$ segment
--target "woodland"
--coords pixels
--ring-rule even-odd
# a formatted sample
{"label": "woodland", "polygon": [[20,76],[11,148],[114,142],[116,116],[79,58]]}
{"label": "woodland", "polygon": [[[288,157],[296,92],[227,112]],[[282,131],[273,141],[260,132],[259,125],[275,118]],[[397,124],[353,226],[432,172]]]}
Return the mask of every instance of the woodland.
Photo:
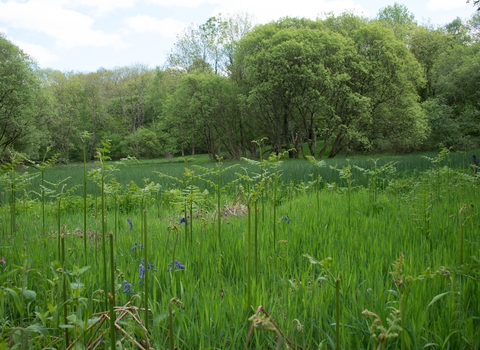
{"label": "woodland", "polygon": [[458,19],[442,26],[418,23],[411,12],[403,5],[395,4],[381,9],[375,18],[365,18],[353,13],[327,14],[315,20],[287,17],[266,24],[254,25],[251,16],[245,13],[213,17],[199,25],[193,24],[179,35],[166,60],[153,69],[141,63],[110,69],[99,68],[96,72],[62,72],[50,69],[40,69],[34,60],[0,33],[0,160],[6,163],[14,152],[20,152],[33,160],[40,160],[50,154],[58,154],[59,161],[83,161],[84,148],[90,160],[103,140],[109,140],[112,159],[127,157],[152,158],[182,156],[206,153],[213,159],[224,158],[259,157],[258,145],[251,140],[263,140],[266,152],[281,153],[287,149],[291,158],[310,156],[331,158],[339,154],[402,153],[437,150],[443,147],[462,152],[480,147],[480,13],[472,8],[471,19]]}
{"label": "woodland", "polygon": [[480,144],[480,12],[439,27],[417,23],[406,7],[397,4],[382,9],[373,20],[349,13],[315,19],[289,18],[254,26],[249,14],[213,17],[201,25],[193,25],[179,36],[166,61],[153,70],[142,64],[87,72],[62,72],[39,68],[35,61],[0,34],[0,338],[0,349],[369,349],[480,349],[480,210],[478,204],[480,173],[477,155]]}

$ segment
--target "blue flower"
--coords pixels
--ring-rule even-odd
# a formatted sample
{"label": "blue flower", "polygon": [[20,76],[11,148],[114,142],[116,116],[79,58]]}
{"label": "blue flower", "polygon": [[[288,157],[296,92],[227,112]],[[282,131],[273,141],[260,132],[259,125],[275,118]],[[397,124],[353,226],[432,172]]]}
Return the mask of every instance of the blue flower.
{"label": "blue flower", "polygon": [[174,265],[171,261],[168,265],[170,268],[167,270],[168,272],[172,270],[172,264],[173,266],[176,270],[184,270],[185,268],[186,267],[182,264],[177,260],[176,260]]}
{"label": "blue flower", "polygon": [[144,245],[141,245],[136,242],[135,242],[133,247],[131,249],[132,252],[135,252],[137,248],[144,250],[142,249],[144,249]]}
{"label": "blue flower", "polygon": [[287,216],[283,216],[280,218],[288,224],[292,223],[291,222],[291,218],[290,218]]}
{"label": "blue flower", "polygon": [[133,224],[131,219],[129,218],[128,217],[127,221],[129,225],[131,231],[133,228]]}
{"label": "blue flower", "polygon": [[185,225],[188,225],[188,222],[186,218],[182,217],[181,219],[180,217],[180,224],[185,223]]}
{"label": "blue flower", "polygon": [[123,286],[124,288],[123,293],[125,293],[134,294],[135,292],[131,288],[131,284],[126,280],[123,281]]}
{"label": "blue flower", "polygon": [[[144,278],[145,272],[145,261],[146,260],[142,259],[142,263],[138,266],[140,267],[140,272],[139,276],[142,280]],[[152,270],[150,271],[155,272],[158,271],[154,268],[154,264],[150,263],[147,263],[147,270]]]}

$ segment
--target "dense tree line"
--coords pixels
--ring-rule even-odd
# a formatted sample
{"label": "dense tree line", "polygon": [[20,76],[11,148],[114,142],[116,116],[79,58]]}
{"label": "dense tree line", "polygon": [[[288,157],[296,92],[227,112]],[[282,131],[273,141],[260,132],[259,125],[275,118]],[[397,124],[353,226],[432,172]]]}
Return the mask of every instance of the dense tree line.
{"label": "dense tree line", "polygon": [[300,18],[284,18],[267,24],[254,26],[248,14],[237,14],[228,18],[212,17],[204,24],[187,28],[178,38],[163,66],[151,69],[141,64],[90,73],[64,72],[37,68],[35,62],[4,37],[0,35],[0,157],[7,160],[13,150],[23,152],[33,159],[42,157],[47,151],[60,153],[60,159],[82,160],[85,145],[90,157],[103,139],[110,139],[112,158],[120,158],[129,155],[141,158],[207,153],[212,157],[259,156],[258,144],[251,141],[263,139],[263,150],[277,152],[288,150],[292,158],[307,154],[334,157],[338,153],[403,152],[438,149],[441,145],[459,150],[480,147],[480,13],[475,13],[468,22],[458,19],[441,27],[418,24],[406,7],[397,4],[383,8],[373,20],[350,13],[311,20]]}

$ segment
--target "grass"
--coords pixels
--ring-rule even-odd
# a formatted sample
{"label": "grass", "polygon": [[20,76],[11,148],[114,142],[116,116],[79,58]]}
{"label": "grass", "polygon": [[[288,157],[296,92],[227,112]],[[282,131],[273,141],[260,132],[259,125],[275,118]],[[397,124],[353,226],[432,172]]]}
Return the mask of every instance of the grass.
{"label": "grass", "polygon": [[[208,162],[169,164],[152,161],[126,165],[112,175],[122,184],[117,203],[107,185],[105,230],[111,233],[117,226],[117,234],[106,239],[114,246],[114,262],[107,261],[108,269],[114,268],[114,291],[116,307],[128,304],[139,311],[139,320],[128,316],[116,322],[131,338],[116,330],[115,337],[127,350],[150,344],[155,350],[176,347],[184,349],[245,348],[251,325],[255,325],[248,348],[278,348],[329,349],[444,348],[467,349],[480,347],[479,262],[480,258],[478,180],[466,165],[469,154],[442,154],[383,157],[377,162],[378,166],[397,160],[396,173],[378,175],[373,198],[371,175],[356,168],[373,169],[373,163],[365,157],[329,160],[319,171],[323,179],[318,193],[314,181],[315,165],[301,160],[286,160],[278,167],[281,175],[276,190],[273,170],[265,164],[264,186],[259,184],[259,165],[245,163],[222,173],[221,232],[218,228],[216,188],[201,180],[207,169],[216,165]],[[99,216],[100,204],[95,205],[94,184],[89,180],[87,251],[88,268],[84,266],[83,201],[70,194],[62,199],[59,233],[56,202],[46,203],[46,234],[42,234],[41,202],[29,190],[17,194],[15,221],[9,220],[11,209],[6,199],[0,209],[0,216],[4,222],[16,222],[16,230],[3,225],[1,254],[7,263],[1,265],[0,314],[1,334],[0,347],[22,348],[22,341],[28,340],[28,348],[67,348],[67,331],[70,344],[85,346],[95,332],[87,327],[99,319],[98,313],[108,311],[104,292],[102,238],[102,222]],[[258,220],[251,219],[251,232],[258,231],[255,247],[248,245],[247,195],[253,191],[258,197]],[[80,173],[81,165],[46,169],[45,180],[56,184],[64,177]],[[66,250],[64,268],[55,256],[58,233],[63,234]],[[349,165],[352,170],[350,191],[338,172]],[[248,322],[260,305],[272,318],[262,314]],[[100,341],[108,349],[112,336],[107,332]],[[178,181],[156,175],[156,171],[176,177]],[[249,257],[256,260],[255,269],[248,268]],[[63,276],[68,281],[63,304]],[[274,325],[282,332],[285,342],[279,337]],[[125,293],[124,280],[132,286]],[[114,214],[116,204],[119,209],[116,223]],[[145,276],[140,273],[140,263],[145,267]],[[196,186],[185,190],[184,183]],[[108,328],[105,322],[97,333]],[[234,164],[226,161],[222,169]],[[187,217],[188,225],[178,220]],[[125,186],[132,180],[137,186]],[[185,179],[185,166],[190,171]],[[238,173],[249,175],[240,179]],[[140,248],[146,242],[148,250]],[[217,183],[213,173],[210,180]]]}

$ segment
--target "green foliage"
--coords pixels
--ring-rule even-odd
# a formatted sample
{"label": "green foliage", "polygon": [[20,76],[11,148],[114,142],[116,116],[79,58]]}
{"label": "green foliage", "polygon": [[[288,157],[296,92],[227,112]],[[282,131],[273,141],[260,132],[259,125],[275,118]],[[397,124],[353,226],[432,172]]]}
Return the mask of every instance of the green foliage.
{"label": "green foliage", "polygon": [[[118,336],[107,325],[116,317],[116,325],[134,336],[123,343],[123,347],[134,347],[134,341],[148,341],[151,347],[162,348],[177,346],[188,348],[242,348],[248,340],[256,348],[273,348],[279,343],[272,334],[249,336],[250,305],[267,305],[272,312],[268,319],[258,315],[250,320],[260,329],[281,331],[284,343],[297,348],[414,348],[430,347],[475,348],[480,344],[477,325],[478,311],[479,248],[475,236],[478,231],[478,176],[447,150],[417,160],[418,170],[424,160],[428,170],[406,173],[404,162],[414,162],[414,157],[382,157],[372,160],[359,158],[316,161],[284,160],[288,152],[262,161],[248,160],[242,163],[244,174],[235,176],[239,166],[180,164],[179,176],[166,175],[177,165],[162,163],[162,171],[157,183],[143,173],[145,164],[135,164],[136,176],[129,165],[121,168],[107,159],[108,144],[99,150],[102,169],[106,201],[103,216],[106,227],[111,228],[119,221],[118,234],[109,234],[108,290],[100,272],[103,264],[97,222],[89,215],[86,252],[84,248],[82,202],[63,189],[61,194],[52,193],[64,203],[70,201],[77,210],[58,209],[58,202],[46,203],[46,213],[61,213],[62,227],[48,214],[45,234],[38,229],[39,202],[17,213],[18,231],[0,247],[3,259],[0,265],[0,343],[18,347],[26,340],[31,348],[82,346],[99,337],[99,346],[109,347]],[[64,243],[63,263],[51,260],[53,237],[58,229]],[[320,177],[329,183],[323,189],[304,182]],[[117,179],[124,171],[129,179],[140,179],[124,187]],[[56,171],[64,175],[63,168],[53,167],[46,174],[46,185]],[[116,214],[118,203],[130,203],[128,214],[121,210]],[[222,236],[220,245],[216,226],[220,209]],[[2,217],[11,215],[6,202],[0,209]],[[257,220],[261,213],[260,201],[265,198],[264,220]],[[88,213],[95,213],[94,198],[89,198]],[[180,298],[186,309],[172,308]],[[148,282],[141,276],[140,263],[148,275]],[[246,216],[245,205],[250,207],[251,222]],[[335,160],[339,172],[323,165],[333,166]],[[105,288],[111,295],[105,305]],[[188,213],[188,224],[179,222]],[[317,261],[313,256],[329,257]],[[80,267],[87,257],[88,266]],[[381,211],[377,205],[387,203]],[[165,181],[177,179],[173,185]],[[275,194],[283,199],[273,200]]]}
{"label": "green foliage", "polygon": [[[3,58],[0,68],[4,91],[0,106],[0,161],[8,162],[11,155],[19,151],[36,161],[48,150],[59,154],[58,162],[88,160],[93,160],[102,140],[110,139],[110,158],[117,160],[130,155],[140,158],[152,158],[208,154],[211,159],[252,157],[259,158],[288,150],[291,158],[310,156],[332,158],[340,154],[364,154],[383,152],[403,153],[421,150],[438,150],[439,143],[460,150],[473,149],[480,144],[478,92],[478,31],[480,21],[478,13],[466,20],[458,19],[439,27],[418,24],[410,11],[403,5],[396,3],[382,8],[374,20],[348,12],[337,16],[330,14],[321,19],[285,18],[254,27],[250,16],[244,13],[213,17],[199,25],[193,24],[178,37],[164,67],[152,69],[140,64],[89,73],[63,72],[37,68],[32,60],[2,36],[0,40]],[[264,139],[262,154],[258,154],[259,146],[251,141]],[[86,143],[80,140],[84,132],[91,134]]]}
{"label": "green foliage", "polygon": [[242,83],[248,106],[259,117],[257,129],[267,136],[275,151],[279,152],[293,144],[294,150],[291,155],[296,157],[304,142],[308,143],[311,155],[315,155],[317,138],[323,140],[320,157],[328,147],[330,158],[343,151],[395,150],[399,151],[415,149],[421,145],[428,132],[427,120],[418,102],[417,90],[424,82],[419,65],[403,43],[395,38],[389,29],[379,22],[356,21],[353,27],[350,22],[354,19],[348,15],[343,15],[338,18],[330,17],[322,22],[294,19],[289,18],[257,27],[240,41],[237,62],[239,69],[245,71]]}
{"label": "green foliage", "polygon": [[405,5],[401,5],[395,2],[394,4],[381,9],[377,15],[377,19],[392,29],[397,39],[405,41],[414,27],[416,27],[416,24],[414,16],[408,9]]}
{"label": "green foliage", "polygon": [[6,151],[11,148],[19,152],[29,153],[29,155],[36,155],[41,142],[38,138],[42,128],[43,117],[39,115],[39,109],[37,104],[37,100],[41,100],[41,95],[39,87],[39,83],[35,75],[35,62],[27,55],[16,46],[6,39],[4,35],[0,33],[0,79],[2,82],[0,88],[0,157],[3,161],[8,160]]}
{"label": "green foliage", "polygon": [[479,78],[480,62],[478,53],[480,49],[480,43],[476,43],[467,46],[461,45],[456,45],[453,49],[446,52],[438,59],[434,68],[438,77],[434,82],[434,87],[437,92],[437,96],[436,104],[440,110],[440,115],[433,125],[440,131],[446,131],[451,130],[451,134],[445,135],[446,132],[440,132],[434,135],[439,138],[443,136],[447,136],[447,142],[450,138],[453,147],[462,150],[467,150],[477,147],[480,143],[480,128],[479,130],[480,106],[478,100],[478,90],[476,86]]}

